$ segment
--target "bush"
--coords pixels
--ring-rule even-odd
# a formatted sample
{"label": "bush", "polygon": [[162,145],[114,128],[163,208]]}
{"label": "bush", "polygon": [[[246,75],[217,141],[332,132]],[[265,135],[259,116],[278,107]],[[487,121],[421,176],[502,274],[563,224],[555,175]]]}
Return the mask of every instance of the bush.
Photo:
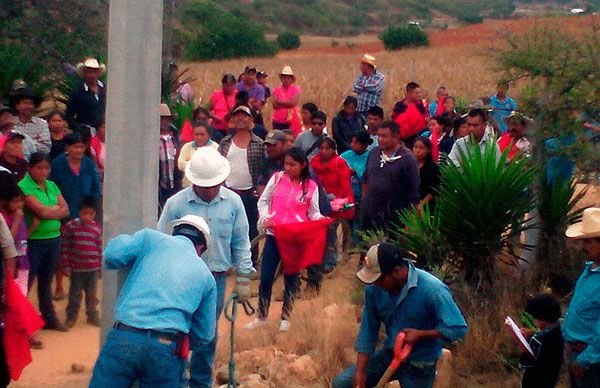
{"label": "bush", "polygon": [[186,22],[190,25],[199,25],[197,34],[191,40],[185,52],[187,60],[208,60],[234,58],[250,56],[262,57],[274,55],[277,51],[275,43],[266,40],[262,29],[258,24],[253,24],[230,13],[222,10],[207,2],[198,2],[186,7]]}
{"label": "bush", "polygon": [[299,35],[295,32],[287,31],[277,36],[276,41],[278,45],[281,49],[286,50],[296,49],[300,47],[301,43]]}
{"label": "bush", "polygon": [[456,18],[460,21],[470,24],[475,24],[482,23],[483,19],[479,14],[472,11],[468,9],[464,9],[458,13]]}
{"label": "bush", "polygon": [[427,34],[419,27],[414,25],[410,25],[406,27],[390,27],[379,35],[379,39],[383,42],[386,49],[389,50],[397,50],[406,47],[429,46],[429,40]]}

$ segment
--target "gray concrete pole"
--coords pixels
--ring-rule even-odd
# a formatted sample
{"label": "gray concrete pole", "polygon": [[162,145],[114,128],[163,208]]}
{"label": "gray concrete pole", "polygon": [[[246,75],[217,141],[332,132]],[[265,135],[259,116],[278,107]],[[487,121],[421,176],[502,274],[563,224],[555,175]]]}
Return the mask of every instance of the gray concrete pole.
{"label": "gray concrete pole", "polygon": [[[106,120],[106,159],[104,183],[104,243],[120,233],[132,233],[144,227],[155,227],[157,222],[159,115],[161,74],[163,0],[111,0],[109,12],[107,99]],[[114,321],[114,306],[119,292],[127,275],[125,271],[103,271],[101,345]]]}

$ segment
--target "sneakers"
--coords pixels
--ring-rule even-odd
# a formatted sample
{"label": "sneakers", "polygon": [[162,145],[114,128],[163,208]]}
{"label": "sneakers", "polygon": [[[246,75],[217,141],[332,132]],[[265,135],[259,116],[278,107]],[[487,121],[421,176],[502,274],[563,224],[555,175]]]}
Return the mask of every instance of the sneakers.
{"label": "sneakers", "polygon": [[69,317],[65,322],[65,326],[69,328],[69,329],[75,326],[77,319],[76,317]]}
{"label": "sneakers", "polygon": [[279,331],[282,332],[286,332],[290,330],[291,325],[290,321],[282,319],[280,322]]}
{"label": "sneakers", "polygon": [[96,327],[100,327],[101,326],[99,317],[97,316],[91,316],[89,317],[88,317],[86,322],[91,325]]}
{"label": "sneakers", "polygon": [[252,321],[248,323],[243,326],[245,329],[252,330],[266,325],[266,321],[257,318]]}

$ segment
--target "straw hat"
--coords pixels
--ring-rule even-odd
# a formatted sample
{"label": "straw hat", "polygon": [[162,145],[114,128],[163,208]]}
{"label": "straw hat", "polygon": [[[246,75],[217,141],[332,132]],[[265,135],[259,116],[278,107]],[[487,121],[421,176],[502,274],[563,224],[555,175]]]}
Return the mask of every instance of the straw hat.
{"label": "straw hat", "polygon": [[213,187],[222,183],[228,178],[231,169],[229,161],[216,150],[212,147],[199,147],[194,153],[190,161],[186,164],[185,171],[185,177],[194,185],[201,187]]}
{"label": "straw hat", "polygon": [[293,72],[291,67],[289,66],[284,66],[284,67],[280,73],[279,75],[290,76],[291,76],[295,78],[295,76]]}
{"label": "straw hat", "polygon": [[588,208],[583,211],[582,221],[574,224],[569,227],[566,232],[566,236],[570,238],[577,239],[582,239],[600,237],[600,208]]}
{"label": "straw hat", "polygon": [[365,63],[374,67],[375,69],[376,67],[376,63],[375,65],[376,60],[373,56],[368,54],[364,54],[361,60],[362,63]]}
{"label": "straw hat", "polygon": [[97,59],[93,58],[87,58],[81,63],[77,64],[76,68],[76,72],[79,76],[83,77],[83,69],[86,68],[99,69],[101,74],[102,74],[106,71],[106,67],[105,64],[100,64]]}
{"label": "straw hat", "polygon": [[160,106],[160,117],[171,117],[172,115],[170,109],[167,104],[163,103],[161,103]]}

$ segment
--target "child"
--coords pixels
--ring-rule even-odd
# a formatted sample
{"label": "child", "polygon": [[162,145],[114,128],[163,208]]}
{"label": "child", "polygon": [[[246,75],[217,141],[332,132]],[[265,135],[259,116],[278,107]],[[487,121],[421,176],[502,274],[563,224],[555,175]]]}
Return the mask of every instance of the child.
{"label": "child", "polygon": [[[207,122],[201,121],[194,123],[193,136],[194,134],[194,140],[188,143],[184,144],[180,152],[178,160],[178,169],[183,172],[187,163],[191,158],[193,154],[199,147],[208,146],[212,147],[218,150],[219,145],[210,138],[209,126]],[[184,176],[182,183],[184,187],[188,187],[191,183]]]}
{"label": "child", "polygon": [[550,388],[555,387],[559,376],[563,359],[564,342],[560,326],[558,321],[561,315],[561,309],[558,300],[550,294],[540,294],[527,302],[525,311],[533,316],[536,325],[539,331],[534,334],[530,329],[521,329],[525,338],[530,337],[529,343],[535,355],[533,358],[529,353],[522,354],[520,365],[525,371],[522,380],[521,388]]}
{"label": "child", "polygon": [[355,198],[358,203],[362,197],[361,185],[363,181],[363,175],[366,168],[366,164],[369,154],[368,147],[374,142],[367,131],[360,131],[352,135],[350,144],[351,149],[345,152],[340,155],[347,163],[350,169],[351,175],[352,175],[351,180]]}
{"label": "child", "polygon": [[[280,261],[280,255],[274,234],[269,228],[274,225],[318,220],[323,218],[319,210],[319,193],[317,185],[314,180],[310,179],[308,161],[304,151],[297,147],[292,147],[286,154],[284,165],[284,172],[276,173],[272,176],[258,202],[258,208],[260,216],[259,225],[267,229],[262,261],[259,290],[259,305],[257,314],[258,318],[244,326],[247,329],[254,329],[265,325],[270,305],[273,285],[278,265]],[[289,316],[292,310],[293,300],[299,289],[300,278],[298,273],[294,274],[284,274],[284,298],[279,331],[288,331],[290,327]]]}
{"label": "child", "polygon": [[62,259],[67,270],[70,270],[69,302],[66,310],[67,318],[65,325],[69,328],[73,327],[76,323],[81,302],[81,292],[84,291],[86,305],[87,323],[99,327],[100,323],[97,307],[98,303],[97,292],[97,284],[101,269],[102,251],[102,232],[100,226],[94,221],[97,210],[96,200],[92,197],[85,197],[79,207],[79,217],[70,221],[62,228]]}

